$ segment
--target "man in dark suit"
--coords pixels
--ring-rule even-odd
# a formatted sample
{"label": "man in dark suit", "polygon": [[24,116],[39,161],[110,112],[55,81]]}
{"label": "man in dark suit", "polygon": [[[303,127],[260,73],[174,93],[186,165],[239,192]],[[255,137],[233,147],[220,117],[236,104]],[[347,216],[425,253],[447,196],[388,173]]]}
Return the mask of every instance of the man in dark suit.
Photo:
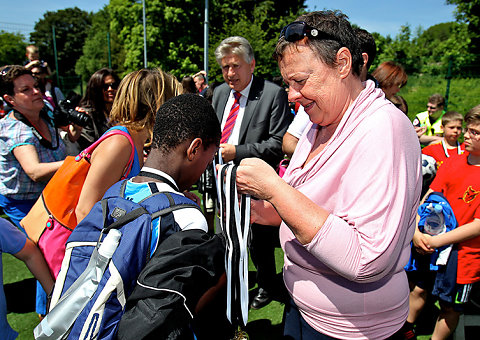
{"label": "man in dark suit", "polygon": [[[275,84],[253,75],[255,64],[253,49],[248,41],[244,37],[234,36],[223,40],[215,50],[215,57],[221,67],[225,83],[216,88],[213,95],[213,104],[222,128],[222,138],[220,146],[224,162],[232,161],[238,165],[243,158],[256,157],[260,158],[275,168],[283,157],[282,146],[282,138],[290,122],[291,117],[286,91]],[[271,295],[276,288],[275,281],[276,272],[275,265],[274,249],[278,241],[278,227],[266,226],[252,224],[252,230],[251,257],[257,269],[257,280],[259,291],[252,302],[251,307],[257,309],[263,307],[271,301]]]}

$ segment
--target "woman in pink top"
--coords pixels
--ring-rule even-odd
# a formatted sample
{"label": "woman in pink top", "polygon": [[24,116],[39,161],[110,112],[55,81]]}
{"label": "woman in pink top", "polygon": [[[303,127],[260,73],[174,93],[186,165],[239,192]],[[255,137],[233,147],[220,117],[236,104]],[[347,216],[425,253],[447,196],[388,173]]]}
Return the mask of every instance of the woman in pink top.
{"label": "woman in pink top", "polygon": [[286,306],[285,334],[294,339],[395,339],[407,316],[409,288],[406,275],[403,268],[409,257],[410,245],[415,226],[415,217],[421,189],[420,147],[416,134],[408,118],[384,97],[384,93],[370,81],[362,83],[359,78],[362,59],[357,40],[346,17],[342,13],[327,11],[306,14],[284,28],[276,47],[275,53],[283,78],[289,86],[289,101],[301,103],[310,118],[309,131],[302,136],[283,179],[260,159],[247,159],[241,162],[237,174],[237,184],[240,190],[265,201],[255,201],[252,206],[252,218],[255,223],[280,226],[280,238],[285,253],[284,282],[292,298],[291,304]]}

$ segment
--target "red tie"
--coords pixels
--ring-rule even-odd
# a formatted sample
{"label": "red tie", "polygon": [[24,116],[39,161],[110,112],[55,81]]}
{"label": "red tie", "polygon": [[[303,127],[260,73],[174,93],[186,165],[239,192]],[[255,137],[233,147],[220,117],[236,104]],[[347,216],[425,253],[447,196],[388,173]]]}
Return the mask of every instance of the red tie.
{"label": "red tie", "polygon": [[227,143],[228,140],[231,134],[235,124],[236,119],[238,115],[239,110],[240,106],[239,101],[241,94],[242,93],[234,91],[234,102],[231,109],[226,121],[225,125],[223,129],[220,143]]}

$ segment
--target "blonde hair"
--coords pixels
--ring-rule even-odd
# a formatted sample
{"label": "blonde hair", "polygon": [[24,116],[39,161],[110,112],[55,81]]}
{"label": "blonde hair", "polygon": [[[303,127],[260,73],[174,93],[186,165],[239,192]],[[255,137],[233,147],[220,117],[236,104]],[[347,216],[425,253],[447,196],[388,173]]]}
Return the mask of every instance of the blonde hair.
{"label": "blonde hair", "polygon": [[182,93],[182,86],[173,75],[167,73],[158,68],[154,69],[144,69],[132,72],[125,76],[119,85],[110,114],[110,118],[113,124],[123,125],[130,129],[139,131],[145,128],[152,134],[155,120],[155,115],[159,108],[165,101]]}
{"label": "blonde hair", "polygon": [[442,118],[442,126],[446,126],[448,123],[456,121],[460,121],[463,125],[464,116],[463,118],[463,115],[455,111],[449,111],[445,113]]}
{"label": "blonde hair", "polygon": [[38,47],[34,45],[30,45],[26,46],[26,52],[29,53],[38,53],[39,51]]}

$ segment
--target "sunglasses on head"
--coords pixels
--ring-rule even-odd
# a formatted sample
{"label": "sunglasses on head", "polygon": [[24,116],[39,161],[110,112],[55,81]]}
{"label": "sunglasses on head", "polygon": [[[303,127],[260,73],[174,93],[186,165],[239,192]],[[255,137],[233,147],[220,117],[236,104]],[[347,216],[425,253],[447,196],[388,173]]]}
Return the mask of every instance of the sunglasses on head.
{"label": "sunglasses on head", "polygon": [[280,34],[279,39],[284,37],[286,41],[291,42],[295,42],[301,40],[305,37],[312,39],[336,40],[335,38],[325,32],[321,32],[317,29],[310,26],[302,21],[296,21],[289,24],[282,29]]}
{"label": "sunglasses on head", "polygon": [[118,83],[114,82],[114,83],[103,84],[103,90],[105,91],[107,91],[111,88],[110,87],[115,90],[118,88]]}
{"label": "sunglasses on head", "polygon": [[12,68],[13,67],[7,67],[9,66],[5,67],[1,72],[0,70],[0,76],[2,76],[2,77],[6,75]]}

